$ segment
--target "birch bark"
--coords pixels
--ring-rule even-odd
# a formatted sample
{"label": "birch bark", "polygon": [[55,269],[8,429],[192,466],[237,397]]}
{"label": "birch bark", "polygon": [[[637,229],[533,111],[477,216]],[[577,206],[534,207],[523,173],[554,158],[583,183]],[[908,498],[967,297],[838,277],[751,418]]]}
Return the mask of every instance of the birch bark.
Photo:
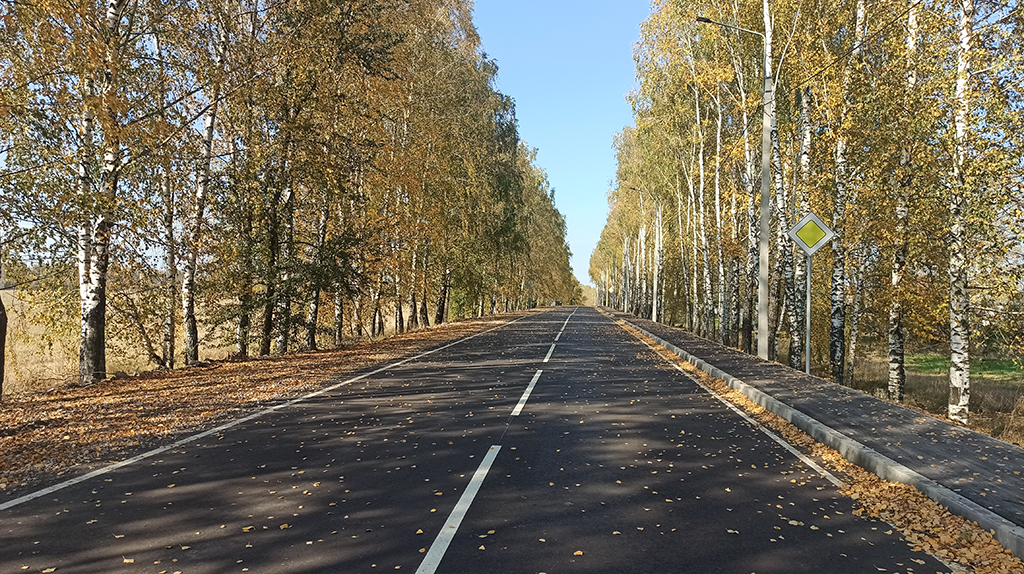
{"label": "birch bark", "polygon": [[[305,345],[307,350],[317,350],[317,328],[319,320],[319,314],[321,294],[320,281],[314,278],[310,287],[309,303],[306,318],[306,336]],[[312,258],[315,261],[321,258],[326,245],[330,205],[328,194],[324,193],[318,220],[316,241]]]}
{"label": "birch bark", "polygon": [[333,348],[339,348],[343,345],[344,331],[344,292],[339,283],[335,287],[333,306],[334,306],[333,313]]}
{"label": "birch bark", "polygon": [[[100,23],[100,47],[99,94],[95,93],[93,79],[86,80],[82,135],[83,139],[82,158],[79,165],[79,190],[84,205],[92,206],[92,213],[84,216],[78,230],[79,264],[79,284],[81,308],[81,330],[79,364],[79,384],[88,385],[106,378],[105,346],[106,340],[106,297],[110,239],[113,226],[113,212],[117,199],[118,180],[121,169],[121,144],[118,129],[118,98],[115,92],[120,76],[121,43],[126,32],[122,28],[123,13],[128,4],[125,0],[110,0]],[[99,110],[106,121],[102,135],[103,164],[101,168],[98,194],[94,194],[92,188],[93,141],[96,117],[90,108],[95,95],[99,95]]]}
{"label": "birch bark", "polygon": [[[799,212],[794,215],[798,218],[811,211],[808,199],[811,170],[810,156],[812,143],[813,125],[811,117],[811,92],[809,87],[804,87],[798,92],[800,113],[800,138],[798,164],[799,179],[794,191],[795,202],[799,207]],[[798,325],[797,335],[791,334],[791,338],[800,340],[796,347],[791,346],[788,364],[793,367],[795,359],[797,365],[793,368],[800,368],[804,353],[810,353],[810,349],[804,349],[806,343],[804,333],[807,318],[806,307],[807,256],[797,256],[794,261],[794,284],[797,290],[794,311]]]}
{"label": "birch bark", "polygon": [[[287,167],[284,171],[285,183],[285,190],[282,203],[283,213],[282,221],[283,225],[283,234],[280,257],[282,263],[278,277],[279,285],[274,313],[276,317],[276,353],[281,354],[288,352],[290,344],[292,321],[291,311],[292,297],[292,278],[291,267],[295,261],[294,252],[294,216],[295,194],[290,172]],[[287,161],[285,165],[290,167]]]}
{"label": "birch bark", "polygon": [[[163,289],[166,297],[164,315],[161,368],[174,369],[175,357],[177,297],[177,283],[178,279],[176,255],[177,248],[174,227],[175,216],[174,193],[171,177],[171,155],[165,146],[161,151],[160,195],[163,206],[162,233],[165,273]],[[153,38],[158,60],[164,62],[162,30],[163,21],[162,6],[158,5],[157,22]],[[159,98],[161,107],[160,118],[166,126],[167,76],[166,66],[162,64],[159,85]]]}
{"label": "birch bark", "polygon": [[[905,356],[906,331],[904,321],[905,307],[904,278],[908,252],[907,223],[909,215],[909,195],[913,180],[912,136],[904,135],[905,139],[901,148],[899,181],[896,186],[895,222],[893,234],[895,243],[892,256],[890,282],[892,299],[890,304],[888,328],[888,394],[890,399],[903,403],[906,383]],[[918,3],[914,0],[909,0],[906,45],[907,59],[907,77],[905,109],[909,110],[917,82],[916,63],[918,41]]]}
{"label": "birch bark", "polygon": [[[739,40],[739,32],[736,32],[737,41],[733,50],[733,44],[729,44],[739,93],[743,149],[743,161],[742,182],[747,199],[747,256],[748,262],[745,279],[746,296],[743,303],[744,313],[737,309],[737,327],[743,334],[737,333],[737,338],[743,339],[738,346],[745,352],[749,354],[753,352],[753,328],[752,319],[755,315],[755,306],[759,268],[759,255],[758,251],[759,229],[756,209],[758,192],[754,184],[755,172],[754,156],[750,141],[750,137],[747,95],[745,87],[744,62],[742,44]],[[733,6],[734,18],[738,19],[738,7],[735,1]],[[737,292],[739,287],[737,280]]]}
{"label": "birch bark", "polygon": [[[771,122],[771,139],[774,170],[773,176],[775,191],[775,199],[774,203],[777,220],[777,230],[776,241],[782,286],[780,296],[785,298],[784,308],[790,335],[790,348],[788,354],[788,365],[799,370],[803,339],[802,335],[803,331],[797,310],[801,305],[795,278],[793,246],[786,233],[791,226],[789,214],[791,210],[791,199],[785,187],[777,120],[777,115],[773,114]],[[778,315],[783,315],[781,309]]]}
{"label": "birch bark", "polygon": [[957,74],[954,107],[955,138],[953,174],[954,178],[950,195],[949,208],[951,223],[949,238],[950,319],[950,345],[951,357],[948,414],[950,419],[966,425],[969,418],[970,380],[969,331],[970,296],[968,290],[968,273],[966,215],[969,193],[965,171],[967,160],[967,139],[969,130],[971,57],[974,41],[974,23],[975,9],[974,0],[960,0],[959,43],[957,55]]}
{"label": "birch bark", "polygon": [[864,275],[866,268],[866,261],[863,253],[858,253],[854,256],[857,261],[857,265],[851,278],[852,286],[854,290],[850,335],[849,363],[846,375],[846,380],[845,384],[852,387],[854,383],[856,360],[856,354],[859,332],[859,325]]}
{"label": "birch bark", "polygon": [[857,0],[854,43],[844,71],[843,91],[838,122],[835,155],[835,178],[836,194],[832,222],[832,227],[838,238],[832,242],[833,254],[833,264],[831,284],[830,358],[832,378],[835,383],[844,383],[846,310],[845,305],[846,275],[846,248],[844,244],[844,235],[846,208],[849,201],[849,187],[850,179],[847,154],[847,149],[849,144],[846,130],[851,102],[851,85],[853,69],[861,57],[866,13],[865,0]]}
{"label": "birch bark", "polygon": [[197,319],[195,313],[195,296],[197,264],[201,240],[203,222],[211,174],[212,150],[219,96],[219,89],[214,89],[213,98],[204,119],[204,126],[201,163],[199,167],[199,179],[194,196],[194,210],[188,224],[188,234],[185,242],[187,251],[181,291],[182,301],[184,336],[184,359],[187,366],[198,361],[198,342]]}
{"label": "birch bark", "polygon": [[[210,186],[213,142],[221,92],[220,78],[215,78],[204,119],[202,154],[198,168],[198,181],[193,199],[194,209],[188,224],[188,233],[185,242],[186,250],[186,258],[181,290],[184,338],[184,360],[187,365],[197,362],[199,357],[197,319],[195,313],[196,277],[198,256],[202,237],[202,230],[206,204]],[[218,74],[225,63],[227,48],[227,31],[223,23],[218,28],[219,35],[214,60],[215,74]]]}
{"label": "birch bark", "polygon": [[702,316],[703,320],[702,334],[708,336],[714,331],[717,321],[715,299],[711,281],[711,271],[707,227],[705,220],[705,207],[706,171],[703,141],[704,137],[699,92],[695,87],[694,92],[695,100],[696,128],[698,132],[698,151],[697,155],[698,169],[698,186],[696,190],[698,218],[695,231],[700,241],[700,245],[702,264]]}

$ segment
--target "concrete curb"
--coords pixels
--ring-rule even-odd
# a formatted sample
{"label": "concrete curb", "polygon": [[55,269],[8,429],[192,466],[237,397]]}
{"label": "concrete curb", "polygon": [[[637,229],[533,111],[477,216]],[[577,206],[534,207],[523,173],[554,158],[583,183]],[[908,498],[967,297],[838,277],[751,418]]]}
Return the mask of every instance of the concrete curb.
{"label": "concrete curb", "polygon": [[981,527],[991,532],[1000,543],[1017,557],[1024,558],[1024,529],[976,503],[822,423],[740,380],[699,358],[629,322],[624,322],[709,375],[724,381],[732,388],[742,393],[754,402],[800,429],[819,442],[839,452],[848,460],[885,480],[911,485],[952,512],[976,523]]}

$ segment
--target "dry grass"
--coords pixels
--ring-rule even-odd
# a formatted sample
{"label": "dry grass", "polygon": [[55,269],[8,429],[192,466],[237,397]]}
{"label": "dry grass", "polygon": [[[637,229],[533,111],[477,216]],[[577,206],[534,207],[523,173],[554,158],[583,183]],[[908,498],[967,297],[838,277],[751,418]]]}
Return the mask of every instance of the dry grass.
{"label": "dry grass", "polygon": [[77,348],[70,348],[60,340],[43,341],[44,327],[32,323],[29,317],[30,311],[28,304],[23,300],[15,297],[10,290],[0,291],[9,319],[6,352],[6,360],[3,390],[4,395],[17,395],[35,392],[42,390],[65,386],[75,380]]}

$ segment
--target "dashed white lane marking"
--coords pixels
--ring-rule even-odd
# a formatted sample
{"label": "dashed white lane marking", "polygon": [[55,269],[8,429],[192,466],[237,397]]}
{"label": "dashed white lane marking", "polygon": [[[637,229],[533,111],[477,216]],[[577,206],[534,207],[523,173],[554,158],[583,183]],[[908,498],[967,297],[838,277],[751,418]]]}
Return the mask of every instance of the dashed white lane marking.
{"label": "dashed white lane marking", "polygon": [[557,342],[560,338],[562,334],[561,330],[556,336],[555,338],[555,342]]}
{"label": "dashed white lane marking", "polygon": [[390,364],[342,382],[227,423],[206,431],[186,437],[173,443],[141,454],[37,491],[29,493],[0,504],[0,510],[5,510],[99,476],[204,438],[221,432],[249,421],[327,393],[380,373],[454,346],[469,340],[505,327],[529,316],[523,316],[498,326],[462,338],[448,344]]}
{"label": "dashed white lane marking", "polygon": [[447,520],[430,547],[415,574],[433,574],[436,570],[482,484],[502,445],[492,445],[474,474],[469,484],[450,514]]}
{"label": "dashed white lane marking", "polygon": [[511,415],[512,416],[518,416],[528,400],[531,393],[543,370],[538,370],[529,384]]}
{"label": "dashed white lane marking", "polygon": [[554,342],[549,349],[549,350],[547,354],[543,360],[544,363],[548,362],[555,348],[556,344]]}

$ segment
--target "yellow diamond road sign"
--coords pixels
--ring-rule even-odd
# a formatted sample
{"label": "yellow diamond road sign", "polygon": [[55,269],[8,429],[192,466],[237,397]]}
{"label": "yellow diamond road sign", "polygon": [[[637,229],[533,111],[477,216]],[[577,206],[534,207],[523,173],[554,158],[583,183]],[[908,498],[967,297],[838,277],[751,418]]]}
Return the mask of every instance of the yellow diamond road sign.
{"label": "yellow diamond road sign", "polygon": [[805,217],[798,222],[795,226],[787,232],[790,237],[808,256],[812,255],[819,249],[832,240],[835,236],[835,232],[828,227],[822,220],[812,213],[808,213]]}

